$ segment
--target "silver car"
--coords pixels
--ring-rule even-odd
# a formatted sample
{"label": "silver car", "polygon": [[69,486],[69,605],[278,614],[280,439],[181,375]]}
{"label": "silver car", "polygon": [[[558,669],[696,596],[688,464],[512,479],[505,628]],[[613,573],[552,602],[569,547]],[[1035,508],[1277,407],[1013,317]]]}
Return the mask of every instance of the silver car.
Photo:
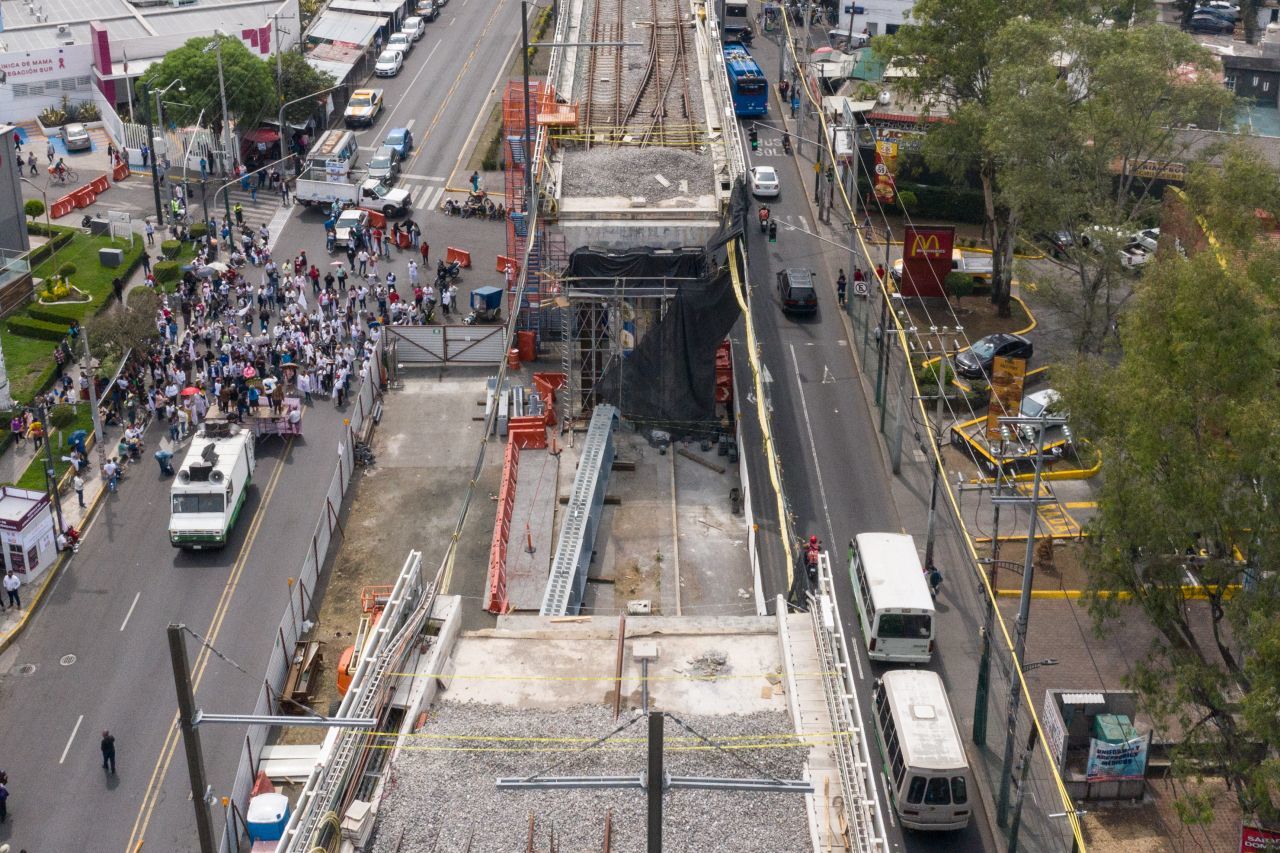
{"label": "silver car", "polygon": [[92,142],[88,131],[82,123],[69,123],[61,127],[60,134],[67,151],[88,150],[92,149]]}
{"label": "silver car", "polygon": [[395,182],[399,175],[400,169],[395,150],[388,146],[382,146],[375,153],[369,162],[368,171],[369,177],[376,179],[389,186]]}

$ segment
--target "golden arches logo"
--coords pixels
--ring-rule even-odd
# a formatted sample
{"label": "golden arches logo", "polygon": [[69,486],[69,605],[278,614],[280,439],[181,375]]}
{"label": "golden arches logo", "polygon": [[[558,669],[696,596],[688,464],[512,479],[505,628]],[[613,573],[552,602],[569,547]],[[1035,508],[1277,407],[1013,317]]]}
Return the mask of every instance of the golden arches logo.
{"label": "golden arches logo", "polygon": [[939,236],[935,234],[922,235],[917,233],[913,239],[910,253],[910,257],[924,257],[929,258],[946,256],[940,244]]}

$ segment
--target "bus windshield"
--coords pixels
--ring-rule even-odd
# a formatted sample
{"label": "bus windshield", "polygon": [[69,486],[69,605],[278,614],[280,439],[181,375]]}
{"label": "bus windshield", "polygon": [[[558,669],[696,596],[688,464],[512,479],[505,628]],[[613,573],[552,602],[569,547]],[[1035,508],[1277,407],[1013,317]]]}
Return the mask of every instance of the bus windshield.
{"label": "bus windshield", "polygon": [[738,80],[736,86],[738,93],[744,95],[755,95],[763,93],[765,85],[763,81],[759,80]]}
{"label": "bus windshield", "polygon": [[225,507],[223,493],[187,493],[172,495],[172,512],[176,514],[183,513],[222,513]]}

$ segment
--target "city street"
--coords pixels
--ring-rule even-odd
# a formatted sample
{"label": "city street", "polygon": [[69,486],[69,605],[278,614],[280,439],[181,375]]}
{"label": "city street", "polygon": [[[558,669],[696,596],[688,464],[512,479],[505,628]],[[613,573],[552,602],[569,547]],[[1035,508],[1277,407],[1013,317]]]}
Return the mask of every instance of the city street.
{"label": "city street", "polygon": [[[859,700],[867,733],[873,732],[869,691],[880,665],[871,666],[862,649],[848,571],[847,544],[856,533],[872,531],[901,531],[914,535],[919,548],[924,545],[929,497],[927,479],[923,491],[893,477],[881,445],[875,411],[855,363],[834,284],[840,268],[852,280],[848,252],[808,234],[828,232],[815,221],[812,202],[812,143],[802,150],[810,159],[795,159],[782,151],[778,103],[775,98],[759,127],[760,151],[748,152],[749,164],[771,165],[779,171],[783,191],[778,199],[755,200],[748,218],[748,251],[755,326],[768,375],[773,423],[788,501],[798,536],[818,535],[830,552],[847,642],[860,659]],[[938,652],[933,667],[950,687],[975,681],[980,604],[962,583],[954,583],[939,598]],[[877,796],[894,843],[907,850],[995,850],[982,800],[974,800],[975,816],[967,829],[955,835],[903,832],[885,798],[882,776]],[[820,308],[814,318],[784,316],[776,290],[776,272],[791,266],[814,271]],[[776,560],[764,563],[766,601],[786,592],[784,567]],[[756,225],[756,213],[763,202],[781,224],[773,245]],[[752,51],[765,69],[777,68],[776,45],[758,38]],[[963,552],[940,536],[938,564],[959,566]],[[964,732],[973,710],[959,701],[952,706]],[[765,491],[767,482],[758,475],[752,485],[757,495]],[[877,765],[880,759],[873,740],[872,751]]]}
{"label": "city street", "polygon": [[[266,439],[260,443],[255,483],[231,543],[220,552],[177,552],[167,542],[168,484],[148,458],[131,468],[118,493],[105,496],[76,556],[70,560],[0,667],[0,712],[7,721],[0,739],[10,789],[9,820],[0,826],[0,841],[33,851],[130,850],[188,851],[196,846],[185,757],[175,727],[175,695],[164,628],[171,622],[183,622],[218,651],[212,656],[189,636],[188,652],[197,689],[197,705],[210,712],[250,712],[261,687],[260,678],[288,597],[287,581],[301,564],[329,477],[344,413],[318,397],[298,440]],[[464,272],[461,301],[470,287],[501,282],[492,260],[503,247],[503,223],[453,219],[437,211],[446,181],[460,164],[478,112],[490,92],[504,80],[520,27],[517,3],[453,1],[408,58],[400,77],[373,83],[385,89],[388,107],[372,129],[359,132],[363,160],[391,127],[410,126],[418,140],[399,184],[415,191],[415,218],[432,247],[431,265],[450,244],[471,250],[479,268]],[[238,726],[209,726],[201,730],[208,780],[215,798],[229,792],[246,732]],[[327,267],[321,211],[295,207],[273,248],[279,260],[303,251],[322,268]],[[136,177],[107,197],[113,205],[129,199],[144,213],[150,189]],[[116,736],[118,777],[102,771],[97,740],[105,728]],[[408,254],[398,254],[388,267],[402,277]],[[222,822],[222,807],[213,806],[215,826]]]}

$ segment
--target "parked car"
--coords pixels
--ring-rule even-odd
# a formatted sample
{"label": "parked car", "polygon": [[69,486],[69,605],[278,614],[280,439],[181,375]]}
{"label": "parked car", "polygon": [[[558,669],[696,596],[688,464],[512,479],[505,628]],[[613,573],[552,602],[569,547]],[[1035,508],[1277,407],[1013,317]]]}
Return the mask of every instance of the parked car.
{"label": "parked car", "polygon": [[426,29],[424,17],[419,16],[411,16],[405,18],[400,31],[410,36],[415,41],[419,40],[425,35]]}
{"label": "parked car", "polygon": [[361,208],[348,208],[341,213],[335,223],[335,233],[338,244],[343,244],[347,241],[353,229],[362,228],[367,225],[372,228],[386,228],[386,216],[379,212]]}
{"label": "parked car", "polygon": [[399,176],[400,168],[396,154],[393,149],[386,145],[378,149],[369,161],[368,174],[370,178],[376,179],[389,186],[393,184]]}
{"label": "parked car", "polygon": [[1050,254],[1056,258],[1066,257],[1070,249],[1074,248],[1076,241],[1074,236],[1070,231],[1060,230],[1040,235],[1041,241],[1048,244]]}
{"label": "parked car", "polygon": [[416,14],[429,22],[435,21],[439,17],[440,7],[435,0],[419,0],[415,9]]}
{"label": "parked car", "polygon": [[769,166],[756,166],[749,171],[751,191],[756,197],[776,197],[780,195],[780,182],[778,174],[774,168]]}
{"label": "parked car", "polygon": [[1234,33],[1236,23],[1216,16],[1205,14],[1194,14],[1188,23],[1188,30],[1192,32],[1212,34],[1229,34]]}
{"label": "parked car", "polygon": [[1136,233],[1133,238],[1133,242],[1137,243],[1149,251],[1154,253],[1157,249],[1158,243],[1160,236],[1160,228],[1152,228],[1144,229]]}
{"label": "parked car", "polygon": [[357,89],[352,95],[344,112],[344,122],[348,127],[359,126],[372,126],[384,106],[383,93],[382,89]]}
{"label": "parked car", "polygon": [[[1060,393],[1053,389],[1046,389],[1024,396],[1020,408],[1020,417],[1035,418],[1048,414],[1066,417],[1067,413],[1060,405],[1061,398]],[[1036,441],[1038,434],[1038,428],[1030,424],[1024,424],[1019,427],[1019,431],[1027,441]],[[1049,436],[1054,435],[1052,427]]]}
{"label": "parked car", "polygon": [[812,271],[802,268],[788,268],[777,272],[778,291],[783,313],[804,313],[811,314],[817,312],[818,304]]}
{"label": "parked car", "polygon": [[956,355],[954,360],[956,372],[959,376],[971,379],[981,379],[989,377],[993,362],[996,357],[1031,359],[1034,348],[1030,340],[1021,335],[1008,333],[996,333],[980,339],[972,344],[970,348]]}
{"label": "parked car", "polygon": [[68,151],[87,150],[92,149],[92,142],[88,131],[82,123],[70,123],[62,126],[59,133]]}
{"label": "parked car", "polygon": [[411,131],[406,128],[393,128],[387,134],[381,145],[392,148],[398,159],[403,160],[411,154],[414,141]]}
{"label": "parked car", "polygon": [[386,49],[399,50],[406,56],[412,51],[414,43],[414,39],[409,35],[403,32],[392,33],[387,42]]}
{"label": "parked car", "polygon": [[375,76],[392,77],[397,75],[403,67],[403,54],[401,50],[388,48],[379,55],[374,67]]}
{"label": "parked car", "polygon": [[1203,5],[1193,10],[1193,16],[1200,15],[1208,15],[1220,18],[1234,24],[1238,19],[1238,14],[1235,10],[1227,8],[1228,9],[1207,5]]}

